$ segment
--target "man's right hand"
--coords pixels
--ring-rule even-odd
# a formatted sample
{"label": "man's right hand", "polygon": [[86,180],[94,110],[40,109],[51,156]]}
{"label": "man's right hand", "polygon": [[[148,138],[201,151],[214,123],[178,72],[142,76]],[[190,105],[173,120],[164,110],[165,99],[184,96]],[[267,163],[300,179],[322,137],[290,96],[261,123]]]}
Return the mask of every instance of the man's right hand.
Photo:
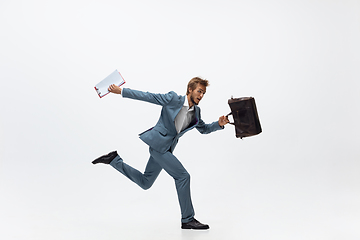
{"label": "man's right hand", "polygon": [[120,87],[114,84],[111,84],[113,85],[109,86],[108,90],[109,92],[117,94],[121,94],[122,90]]}

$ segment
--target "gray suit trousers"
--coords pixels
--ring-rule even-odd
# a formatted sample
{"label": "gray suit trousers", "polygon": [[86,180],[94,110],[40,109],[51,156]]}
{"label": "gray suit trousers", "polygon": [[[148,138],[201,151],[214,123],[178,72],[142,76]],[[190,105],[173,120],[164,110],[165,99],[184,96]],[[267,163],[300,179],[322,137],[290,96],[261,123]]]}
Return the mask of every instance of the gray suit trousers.
{"label": "gray suit trousers", "polygon": [[145,190],[150,188],[163,168],[175,181],[176,188],[179,202],[181,210],[182,222],[185,223],[192,221],[195,215],[191,199],[190,190],[190,176],[179,160],[169,151],[164,153],[158,152],[150,147],[150,156],[144,174],[123,162],[123,159],[118,156],[109,164],[112,166],[135,183]]}

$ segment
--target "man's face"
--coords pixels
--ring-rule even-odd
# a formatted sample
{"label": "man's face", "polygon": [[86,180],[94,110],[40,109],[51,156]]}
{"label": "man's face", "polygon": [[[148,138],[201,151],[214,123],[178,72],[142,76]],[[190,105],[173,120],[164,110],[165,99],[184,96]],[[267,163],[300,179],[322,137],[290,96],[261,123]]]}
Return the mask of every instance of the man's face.
{"label": "man's face", "polygon": [[193,90],[189,89],[190,99],[191,100],[193,104],[198,105],[201,100],[206,92],[206,87],[204,85],[198,84],[197,83],[197,87]]}

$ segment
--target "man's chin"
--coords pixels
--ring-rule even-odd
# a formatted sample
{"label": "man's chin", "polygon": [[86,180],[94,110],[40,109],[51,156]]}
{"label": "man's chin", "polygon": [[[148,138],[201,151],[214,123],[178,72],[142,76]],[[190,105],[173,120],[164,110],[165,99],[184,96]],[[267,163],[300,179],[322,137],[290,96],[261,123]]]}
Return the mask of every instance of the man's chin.
{"label": "man's chin", "polygon": [[191,102],[195,105],[198,105],[199,102],[196,103],[194,99],[192,97],[190,98]]}

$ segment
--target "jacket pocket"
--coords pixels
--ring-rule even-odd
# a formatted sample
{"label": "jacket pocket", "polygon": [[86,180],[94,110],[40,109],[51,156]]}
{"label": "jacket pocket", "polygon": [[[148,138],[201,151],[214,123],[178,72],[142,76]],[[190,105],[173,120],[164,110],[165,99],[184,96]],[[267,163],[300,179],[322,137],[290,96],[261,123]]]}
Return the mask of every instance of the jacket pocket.
{"label": "jacket pocket", "polygon": [[154,127],[154,130],[158,131],[161,135],[166,136],[167,134],[167,129],[163,127],[159,126],[155,126],[157,127]]}
{"label": "jacket pocket", "polygon": [[143,135],[144,133],[148,132],[154,128],[151,128],[139,134],[139,136]]}

